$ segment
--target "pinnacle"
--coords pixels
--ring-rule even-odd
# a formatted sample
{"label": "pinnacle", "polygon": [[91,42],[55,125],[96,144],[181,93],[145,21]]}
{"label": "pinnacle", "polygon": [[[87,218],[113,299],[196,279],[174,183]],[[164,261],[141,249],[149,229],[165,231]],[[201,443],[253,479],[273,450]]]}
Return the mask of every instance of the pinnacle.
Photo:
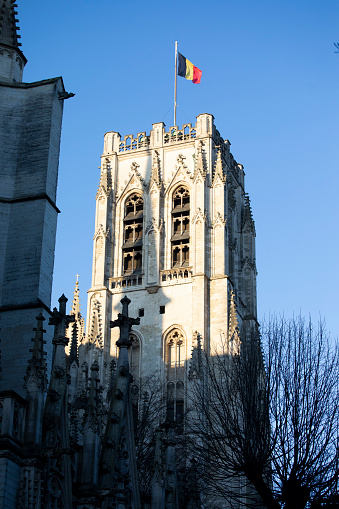
{"label": "pinnacle", "polygon": [[75,288],[73,293],[74,297],[73,298],[71,310],[71,314],[75,315],[77,317],[80,312],[80,299],[79,292],[80,294],[79,284],[78,277],[79,279],[79,274],[77,274],[76,277],[77,279],[75,284]]}
{"label": "pinnacle", "polygon": [[15,16],[19,13],[14,9],[18,5],[12,1],[14,0],[0,0],[0,44],[2,44],[16,48],[22,45],[18,40],[21,36],[16,32],[20,29],[17,25],[18,20]]}
{"label": "pinnacle", "polygon": [[217,159],[215,164],[214,177],[214,181],[217,175],[218,176],[224,181],[225,181],[225,178],[223,165],[221,153],[220,147],[217,152]]}
{"label": "pinnacle", "polygon": [[154,151],[153,156],[153,160],[151,172],[151,180],[155,181],[157,185],[158,184],[159,185],[161,180],[160,173],[160,164],[159,155],[158,151]]}
{"label": "pinnacle", "polygon": [[234,292],[232,291],[230,295],[230,301],[229,322],[229,338],[233,338],[232,337],[238,327],[238,322],[236,308],[234,296]]}

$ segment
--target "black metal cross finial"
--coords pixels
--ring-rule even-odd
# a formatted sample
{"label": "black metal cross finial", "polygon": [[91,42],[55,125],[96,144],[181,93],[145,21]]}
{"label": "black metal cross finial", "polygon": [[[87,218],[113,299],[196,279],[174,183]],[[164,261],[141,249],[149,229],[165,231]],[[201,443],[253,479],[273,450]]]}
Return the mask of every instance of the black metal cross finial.
{"label": "black metal cross finial", "polygon": [[136,324],[140,324],[140,318],[132,318],[128,316],[128,306],[131,302],[130,299],[125,296],[121,301],[123,306],[122,313],[118,313],[118,319],[110,322],[110,328],[116,327],[120,327],[120,337],[116,344],[119,348],[124,347],[129,348],[132,344],[129,338],[130,330],[131,332],[132,325]]}

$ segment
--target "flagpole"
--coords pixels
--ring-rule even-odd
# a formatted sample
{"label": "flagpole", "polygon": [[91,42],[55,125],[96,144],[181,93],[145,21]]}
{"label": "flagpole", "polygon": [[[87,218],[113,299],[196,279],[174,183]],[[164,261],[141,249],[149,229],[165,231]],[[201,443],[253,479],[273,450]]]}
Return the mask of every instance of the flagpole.
{"label": "flagpole", "polygon": [[176,116],[177,98],[177,52],[178,44],[176,40],[175,45],[175,78],[174,97],[174,126],[176,126]]}

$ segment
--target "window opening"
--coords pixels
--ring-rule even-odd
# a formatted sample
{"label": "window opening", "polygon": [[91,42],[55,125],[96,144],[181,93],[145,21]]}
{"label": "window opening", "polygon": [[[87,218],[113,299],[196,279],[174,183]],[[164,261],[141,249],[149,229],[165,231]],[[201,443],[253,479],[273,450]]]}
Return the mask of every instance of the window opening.
{"label": "window opening", "polygon": [[181,186],[173,193],[172,220],[172,237],[171,241],[172,257],[172,266],[173,268],[185,266],[189,266],[189,244],[190,236],[189,238],[190,226],[190,198],[188,188]]}
{"label": "window opening", "polygon": [[183,429],[182,430],[184,419],[184,396],[185,360],[185,347],[184,338],[182,332],[177,329],[175,329],[169,333],[166,339],[165,352],[166,373],[167,383],[167,418],[169,422],[176,422],[178,433],[182,433]]}
{"label": "window opening", "polygon": [[143,232],[143,200],[141,196],[136,193],[134,193],[127,198],[125,206],[124,225],[123,254],[123,271],[124,275],[138,274],[142,272],[142,254]]}

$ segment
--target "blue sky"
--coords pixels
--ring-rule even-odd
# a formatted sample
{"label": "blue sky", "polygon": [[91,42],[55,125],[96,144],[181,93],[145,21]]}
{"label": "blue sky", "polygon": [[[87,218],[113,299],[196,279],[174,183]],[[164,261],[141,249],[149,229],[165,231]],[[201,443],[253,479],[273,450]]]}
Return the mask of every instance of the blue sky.
{"label": "blue sky", "polygon": [[334,42],[339,40],[339,5],[338,1],[287,0],[283,1],[217,0],[208,4],[204,1],[138,2],[118,2],[111,0],[60,0],[56,2],[18,0],[22,50],[28,59],[23,80],[29,82],[63,75],[66,90],[77,95],[65,102],[61,148],[57,205],[61,210],[58,225],[52,306],[56,306],[58,297],[64,292],[71,301],[76,276],[79,272],[83,314],[86,308],[86,292],[91,283],[92,243],[94,228],[95,196],[99,179],[99,167],[105,132],[115,130],[122,135],[150,130],[152,123],[164,121],[169,128],[173,123],[174,41],[178,41],[179,51],[203,71],[200,86],[178,77],[178,124],[194,122],[197,115],[204,112],[213,113],[217,127],[223,137],[230,140],[233,156],[245,167],[247,191],[250,195],[257,233],[258,303],[259,320],[271,313],[312,315],[315,321],[322,315],[334,337],[339,335],[338,309],[339,277],[338,195],[339,181],[338,121],[339,103],[339,54],[335,54]]}

